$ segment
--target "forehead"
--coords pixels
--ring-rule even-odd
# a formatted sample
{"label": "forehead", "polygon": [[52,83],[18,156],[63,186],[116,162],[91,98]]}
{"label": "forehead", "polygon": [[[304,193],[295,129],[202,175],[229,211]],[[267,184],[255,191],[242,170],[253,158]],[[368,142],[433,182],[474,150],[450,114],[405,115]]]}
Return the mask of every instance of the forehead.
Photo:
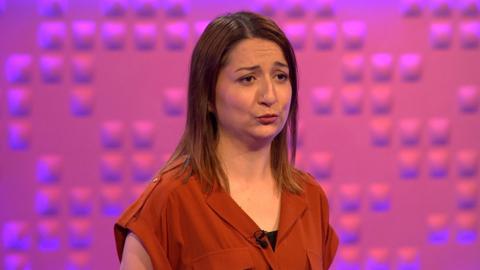
{"label": "forehead", "polygon": [[226,66],[251,65],[258,64],[262,62],[269,61],[273,62],[277,61],[287,64],[283,53],[279,45],[272,41],[264,39],[254,38],[250,38],[242,40],[235,45],[228,54],[226,64]]}

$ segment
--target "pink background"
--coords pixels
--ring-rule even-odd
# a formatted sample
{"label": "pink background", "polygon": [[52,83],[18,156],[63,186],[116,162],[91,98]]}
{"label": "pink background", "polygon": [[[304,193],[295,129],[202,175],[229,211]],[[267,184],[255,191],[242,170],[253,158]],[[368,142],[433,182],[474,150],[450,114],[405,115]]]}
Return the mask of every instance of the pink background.
{"label": "pink background", "polygon": [[329,195],[332,222],[342,241],[332,269],[480,269],[479,214],[480,92],[480,3],[476,0],[387,1],[319,0],[194,1],[180,0],[37,0],[0,0],[0,194],[0,269],[114,269],[118,267],[113,238],[113,224],[117,216],[141,191],[175,146],[184,127],[188,62],[194,44],[206,23],[217,15],[243,9],[261,12],[270,16],[284,29],[296,48],[300,78],[300,133],[297,166],[314,174]]}

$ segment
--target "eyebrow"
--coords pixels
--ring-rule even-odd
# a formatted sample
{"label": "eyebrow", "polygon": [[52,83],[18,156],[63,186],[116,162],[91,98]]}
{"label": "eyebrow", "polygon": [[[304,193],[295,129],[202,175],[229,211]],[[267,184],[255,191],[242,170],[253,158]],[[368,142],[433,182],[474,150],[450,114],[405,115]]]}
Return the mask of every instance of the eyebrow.
{"label": "eyebrow", "polygon": [[[246,67],[242,67],[234,71],[236,72],[244,70],[252,71],[253,70],[259,69],[260,67],[259,65],[255,65],[255,66]],[[288,65],[282,62],[276,61],[275,63],[274,61],[274,66],[280,67],[284,67],[288,68]]]}

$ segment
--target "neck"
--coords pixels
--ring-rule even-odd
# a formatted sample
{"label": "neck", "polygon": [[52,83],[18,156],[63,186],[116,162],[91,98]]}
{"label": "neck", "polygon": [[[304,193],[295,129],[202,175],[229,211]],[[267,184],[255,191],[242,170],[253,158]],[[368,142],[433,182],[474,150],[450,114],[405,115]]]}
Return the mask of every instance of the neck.
{"label": "neck", "polygon": [[224,136],[220,136],[217,148],[217,154],[227,177],[231,185],[234,184],[247,185],[273,180],[270,162],[270,155],[271,141],[262,145],[250,146]]}

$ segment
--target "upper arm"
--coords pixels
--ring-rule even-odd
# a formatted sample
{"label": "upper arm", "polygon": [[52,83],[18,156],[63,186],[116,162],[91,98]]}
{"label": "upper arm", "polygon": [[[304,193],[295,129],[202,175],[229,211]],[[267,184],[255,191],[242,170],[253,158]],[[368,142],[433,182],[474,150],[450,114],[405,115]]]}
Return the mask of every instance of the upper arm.
{"label": "upper arm", "polygon": [[171,266],[171,261],[178,261],[179,250],[174,246],[167,249],[169,241],[173,241],[171,234],[171,228],[175,228],[175,224],[170,224],[175,220],[169,217],[173,207],[169,207],[171,190],[182,183],[177,182],[178,181],[152,182],[138,199],[124,211],[117,221],[114,226],[114,233],[118,257],[121,262],[121,269],[155,269],[170,270],[175,269],[176,265]]}
{"label": "upper arm", "polygon": [[127,236],[125,241],[120,269],[123,270],[135,269],[136,270],[149,270],[153,269],[151,260],[146,250],[139,239],[134,233],[130,232]]}

